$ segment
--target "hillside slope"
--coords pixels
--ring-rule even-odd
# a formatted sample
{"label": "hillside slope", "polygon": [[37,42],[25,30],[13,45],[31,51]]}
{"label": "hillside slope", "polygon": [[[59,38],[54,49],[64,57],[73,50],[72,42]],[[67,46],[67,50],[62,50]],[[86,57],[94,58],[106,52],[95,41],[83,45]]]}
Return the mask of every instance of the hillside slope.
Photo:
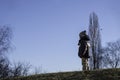
{"label": "hillside slope", "polygon": [[86,71],[81,71],[67,72],[52,73],[42,74],[29,76],[25,77],[21,77],[12,79],[13,78],[9,79],[4,79],[7,80],[120,80],[120,69],[102,69],[104,70],[100,70]]}

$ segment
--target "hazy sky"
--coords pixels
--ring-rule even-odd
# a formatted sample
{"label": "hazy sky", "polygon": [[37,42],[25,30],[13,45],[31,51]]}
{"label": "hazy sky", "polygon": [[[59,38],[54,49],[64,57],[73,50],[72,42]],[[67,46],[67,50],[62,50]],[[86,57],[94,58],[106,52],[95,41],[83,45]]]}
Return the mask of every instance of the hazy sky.
{"label": "hazy sky", "polygon": [[48,72],[64,71],[81,70],[81,62],[79,58],[78,57],[78,47],[77,45],[79,37],[79,32],[83,30],[88,30],[89,22],[89,17],[90,13],[95,12],[97,15],[99,19],[99,24],[102,29],[101,33],[102,39],[102,44],[105,45],[105,43],[110,41],[114,41],[120,38],[119,33],[120,35],[120,0],[0,0],[0,26],[6,25],[12,27],[13,31],[13,35],[12,44],[14,46],[14,50],[9,54],[9,59],[13,62],[19,62],[17,61],[25,62],[29,62],[34,66],[42,66],[42,68]]}

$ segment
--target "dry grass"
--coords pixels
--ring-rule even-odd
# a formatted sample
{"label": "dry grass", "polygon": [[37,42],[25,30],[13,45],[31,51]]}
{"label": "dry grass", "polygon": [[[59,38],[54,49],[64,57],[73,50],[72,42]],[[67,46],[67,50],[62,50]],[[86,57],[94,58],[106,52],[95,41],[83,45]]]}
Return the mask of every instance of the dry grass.
{"label": "dry grass", "polygon": [[102,69],[104,70],[100,70],[86,71],[79,71],[69,72],[65,72],[51,73],[42,74],[29,76],[16,78],[12,79],[14,78],[8,79],[3,79],[6,80],[120,80],[120,69]]}

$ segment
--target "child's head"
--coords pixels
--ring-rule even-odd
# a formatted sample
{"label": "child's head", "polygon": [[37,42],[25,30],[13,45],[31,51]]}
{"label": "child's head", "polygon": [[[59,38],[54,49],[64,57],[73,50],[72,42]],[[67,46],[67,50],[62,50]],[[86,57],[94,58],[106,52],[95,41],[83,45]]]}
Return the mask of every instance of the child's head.
{"label": "child's head", "polygon": [[85,30],[81,32],[80,31],[79,37],[81,38],[86,35],[86,30]]}
{"label": "child's head", "polygon": [[88,35],[86,34],[86,30],[85,30],[81,32],[80,32],[79,36],[81,40],[88,41],[90,41],[90,39]]}

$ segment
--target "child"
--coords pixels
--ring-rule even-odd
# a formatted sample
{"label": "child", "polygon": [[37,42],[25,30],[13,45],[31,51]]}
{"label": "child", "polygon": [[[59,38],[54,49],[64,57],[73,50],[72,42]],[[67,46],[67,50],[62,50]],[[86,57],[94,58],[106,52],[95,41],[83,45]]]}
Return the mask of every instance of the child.
{"label": "child", "polygon": [[79,46],[79,50],[78,55],[82,60],[83,70],[88,70],[89,69],[88,64],[88,58],[90,58],[89,54],[89,50],[90,44],[87,42],[90,40],[88,34],[87,36],[86,31],[82,31],[79,35],[80,39],[78,44]]}

